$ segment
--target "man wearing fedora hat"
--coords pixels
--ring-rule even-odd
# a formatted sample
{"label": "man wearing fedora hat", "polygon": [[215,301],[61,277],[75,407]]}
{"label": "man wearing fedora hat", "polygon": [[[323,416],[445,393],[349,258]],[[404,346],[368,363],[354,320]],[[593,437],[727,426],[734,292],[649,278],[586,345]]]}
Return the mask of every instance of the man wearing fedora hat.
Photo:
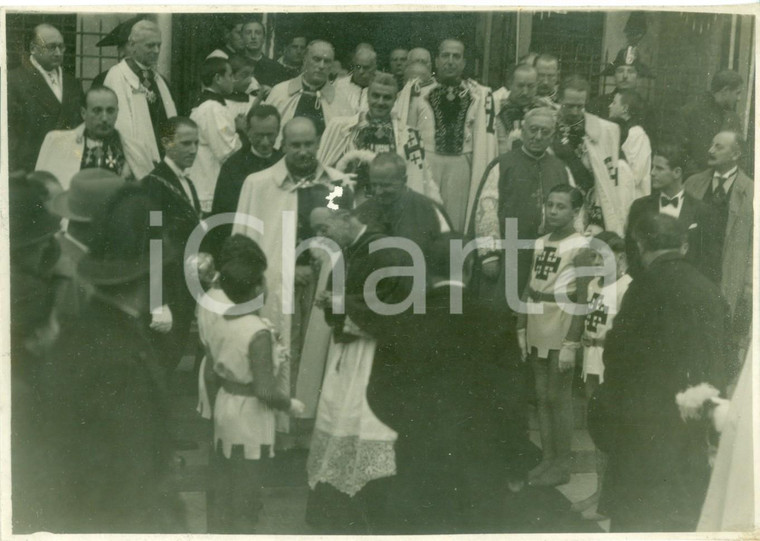
{"label": "man wearing fedora hat", "polygon": [[42,145],[35,169],[39,171],[49,171],[56,176],[64,189],[68,189],[71,179],[78,171],[90,168],[107,169],[127,179],[140,179],[152,170],[153,164],[149,150],[145,144],[118,131],[115,127],[119,106],[116,94],[108,87],[101,86],[90,88],[84,96],[81,115],[84,122],[73,130],[58,130],[48,133]]}
{"label": "man wearing fedora hat", "polygon": [[56,311],[59,315],[74,316],[79,315],[92,289],[76,278],[76,265],[88,251],[93,236],[92,223],[94,218],[105,210],[106,203],[125,183],[124,179],[110,171],[102,169],[84,169],[73,176],[68,190],[61,192],[50,201],[49,206],[52,213],[68,220],[68,227],[57,236],[63,255],[56,266],[56,274],[63,282],[57,289]]}
{"label": "man wearing fedora hat", "polygon": [[[150,238],[164,233],[150,225],[151,201],[142,188],[131,185],[124,187],[111,197],[93,222],[90,249],[77,266],[79,276],[93,286],[93,295],[79,317],[65,321],[53,361],[45,366],[41,380],[43,443],[47,460],[37,465],[43,471],[45,488],[39,504],[43,509],[43,529],[59,533],[167,533],[184,531],[177,512],[181,509],[176,493],[168,485],[170,449],[165,378],[146,326],[149,317],[151,282],[162,264],[151,259]],[[69,210],[75,210],[74,198],[70,196]]]}

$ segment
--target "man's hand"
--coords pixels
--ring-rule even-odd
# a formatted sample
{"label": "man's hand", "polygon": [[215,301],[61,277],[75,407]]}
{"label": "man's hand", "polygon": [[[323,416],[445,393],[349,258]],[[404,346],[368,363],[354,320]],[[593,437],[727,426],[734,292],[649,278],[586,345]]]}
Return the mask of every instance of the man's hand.
{"label": "man's hand", "polygon": [[573,369],[575,365],[577,348],[562,346],[559,353],[559,362],[558,367],[559,371],[564,373]]}
{"label": "man's hand", "polygon": [[521,356],[521,361],[526,361],[528,356],[527,337],[527,332],[525,328],[517,329],[517,338]]}
{"label": "man's hand", "polygon": [[291,397],[290,401],[290,405],[289,414],[293,416],[298,416],[303,414],[305,410],[305,407],[304,403],[297,399]]}
{"label": "man's hand", "polygon": [[498,275],[499,271],[499,260],[492,260],[483,263],[481,268],[484,276],[492,280],[496,279]]}
{"label": "man's hand", "polygon": [[173,320],[171,311],[167,304],[151,311],[151,318],[150,329],[151,329],[163,334],[168,333],[172,328]]}
{"label": "man's hand", "polygon": [[331,292],[324,290],[319,292],[315,296],[314,305],[318,308],[323,310],[329,307],[331,302],[332,298]]}
{"label": "man's hand", "polygon": [[296,285],[305,286],[309,284],[313,278],[313,271],[311,266],[305,265],[299,265],[295,267],[295,281],[294,279]]}

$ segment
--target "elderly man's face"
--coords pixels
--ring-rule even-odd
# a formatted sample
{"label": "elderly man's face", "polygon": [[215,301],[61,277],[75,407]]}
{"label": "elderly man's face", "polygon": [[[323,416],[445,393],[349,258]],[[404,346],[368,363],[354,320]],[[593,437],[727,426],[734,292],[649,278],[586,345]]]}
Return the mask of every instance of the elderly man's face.
{"label": "elderly man's face", "polygon": [[735,134],[728,132],[719,132],[713,139],[712,144],[708,151],[708,166],[714,169],[729,169],[736,164],[741,154],[737,144]]}
{"label": "elderly man's face", "polygon": [[526,106],[530,104],[534,99],[536,95],[537,85],[537,74],[534,69],[526,70],[519,69],[515,71],[512,84],[510,90],[509,100],[519,105]]}
{"label": "elderly man's face", "polygon": [[460,81],[465,68],[466,62],[464,56],[464,45],[456,41],[444,41],[439,48],[439,53],[436,59],[436,70],[441,80],[455,82]]}
{"label": "elderly man's face", "polygon": [[561,108],[560,112],[565,122],[572,123],[580,121],[583,117],[588,92],[569,88],[563,92],[561,100]]}
{"label": "elderly man's face", "polygon": [[82,108],[81,112],[87,133],[87,135],[96,139],[102,139],[113,133],[115,124],[118,114],[118,104],[116,96],[111,92],[106,90],[92,91],[87,98],[86,106]]}
{"label": "elderly man's face", "polygon": [[148,67],[155,67],[158,61],[162,41],[160,32],[156,30],[147,29],[138,33],[134,37],[131,43],[131,52],[132,58],[141,64]]}
{"label": "elderly man's face", "polygon": [[366,49],[361,49],[355,54],[354,63],[352,67],[353,74],[352,79],[353,82],[363,88],[367,87],[374,76],[376,69],[376,61],[374,53]]}
{"label": "elderly man's face", "polygon": [[389,65],[391,73],[396,76],[402,76],[407,62],[408,53],[405,49],[397,49],[391,52]]}
{"label": "elderly man's face", "polygon": [[622,66],[618,66],[615,71],[615,78],[616,86],[619,90],[632,89],[636,89],[637,78],[638,74],[637,69],[633,66],[626,65]]}
{"label": "elderly man's face", "polygon": [[38,29],[36,37],[31,46],[31,53],[35,60],[47,71],[53,71],[62,65],[65,49],[63,38],[59,31],[52,27],[45,26]]}
{"label": "elderly man's face", "polygon": [[306,55],[304,61],[304,68],[303,77],[307,84],[314,86],[322,86],[327,82],[334,59],[334,50],[326,43],[315,43],[306,51]]}
{"label": "elderly man's face", "polygon": [[370,165],[369,175],[370,181],[370,190],[373,197],[378,199],[385,206],[393,206],[400,198],[406,189],[406,184],[405,171],[402,171],[392,163],[387,163],[380,165]]}
{"label": "elderly man's face", "polygon": [[316,235],[327,238],[333,241],[342,248],[348,247],[354,241],[350,224],[350,217],[345,213],[339,213],[323,207],[314,208],[310,216],[310,226],[312,230]]}
{"label": "elderly man's face", "polygon": [[548,116],[542,115],[534,115],[525,120],[522,130],[522,134],[523,144],[527,150],[536,155],[540,155],[544,153],[550,145],[555,129],[555,125],[553,119]]}
{"label": "elderly man's face", "polygon": [[368,104],[370,116],[374,119],[388,119],[396,99],[396,90],[394,87],[376,83],[371,83],[368,89]]}
{"label": "elderly man's face", "polygon": [[243,43],[246,51],[252,54],[258,54],[263,48],[265,35],[263,25],[258,22],[253,22],[243,25]]}
{"label": "elderly man's face", "polygon": [[421,48],[416,48],[411,50],[408,54],[407,60],[407,64],[411,64],[417,62],[422,63],[427,66],[429,70],[432,70],[432,61],[430,53],[428,50]]}

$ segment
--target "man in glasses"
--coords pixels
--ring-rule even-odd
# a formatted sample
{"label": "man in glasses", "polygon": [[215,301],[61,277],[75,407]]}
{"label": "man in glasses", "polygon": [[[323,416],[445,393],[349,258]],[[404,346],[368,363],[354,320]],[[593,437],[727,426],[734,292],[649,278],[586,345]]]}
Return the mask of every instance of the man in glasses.
{"label": "man in glasses", "polygon": [[350,77],[339,79],[335,82],[335,88],[346,95],[352,108],[357,112],[367,111],[368,107],[367,97],[368,87],[375,74],[377,65],[377,56],[375,51],[366,46],[357,47],[354,54]]}
{"label": "man in glasses", "polygon": [[28,40],[30,55],[21,66],[8,74],[8,115],[10,171],[20,170],[33,171],[43,141],[48,131],[71,129],[81,123],[80,106],[82,99],[82,87],[77,79],[63,72],[61,67],[66,49],[62,35],[56,28],[48,24],[41,24],[34,28]]}

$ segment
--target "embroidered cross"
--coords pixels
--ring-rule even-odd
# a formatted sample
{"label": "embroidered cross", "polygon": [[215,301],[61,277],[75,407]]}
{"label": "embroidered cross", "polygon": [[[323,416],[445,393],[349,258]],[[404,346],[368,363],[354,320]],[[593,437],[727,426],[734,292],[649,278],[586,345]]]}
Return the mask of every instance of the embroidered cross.
{"label": "embroidered cross", "polygon": [[486,118],[487,120],[486,129],[487,133],[494,134],[495,113],[494,100],[492,95],[489,91],[486,96],[485,107]]}
{"label": "embroidered cross", "polygon": [[617,187],[618,184],[617,173],[617,169],[612,162],[612,157],[607,157],[604,161],[605,165],[607,168],[610,177],[614,182]]}
{"label": "embroidered cross", "polygon": [[594,293],[589,304],[589,312],[586,317],[586,329],[591,332],[596,332],[599,325],[604,325],[607,323],[608,315],[608,307],[603,302],[603,296],[598,293]]}
{"label": "embroidered cross", "polygon": [[419,169],[423,169],[424,149],[421,144],[420,135],[415,131],[409,130],[409,139],[407,143],[404,147],[405,154],[407,159],[416,165]]}
{"label": "embroidered cross", "polygon": [[536,279],[547,280],[550,273],[556,273],[561,262],[561,258],[556,255],[556,247],[545,247],[542,253],[538,256],[534,268]]}

